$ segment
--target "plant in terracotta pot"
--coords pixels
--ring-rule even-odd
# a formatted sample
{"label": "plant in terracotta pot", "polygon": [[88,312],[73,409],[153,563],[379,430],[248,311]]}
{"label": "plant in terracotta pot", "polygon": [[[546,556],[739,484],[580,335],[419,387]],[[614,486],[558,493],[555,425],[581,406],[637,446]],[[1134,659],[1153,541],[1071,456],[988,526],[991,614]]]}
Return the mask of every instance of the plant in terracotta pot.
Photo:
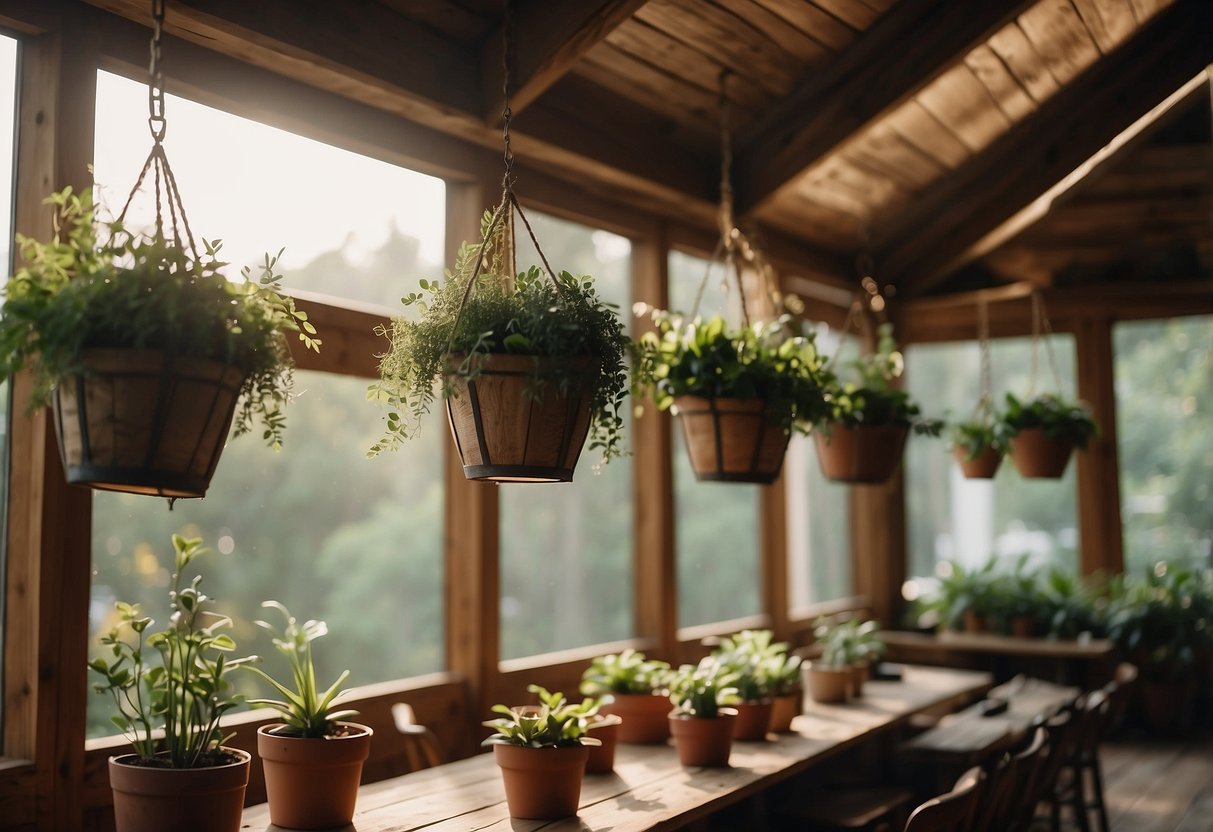
{"label": "plant in terracotta pot", "polygon": [[586,735],[587,721],[594,711],[593,703],[570,704],[561,693],[551,693],[532,685],[529,690],[540,695],[540,705],[511,708],[498,703],[492,710],[502,716],[482,724],[495,732],[482,743],[493,748],[497,764],[501,770],[511,817],[549,820],[576,816],[581,786],[590,748],[600,742]]}
{"label": "plant in terracotta pot", "polygon": [[786,653],[786,644],[773,645],[771,630],[744,630],[723,639],[713,653],[722,666],[737,673],[736,685],[739,701],[733,706],[739,713],[734,725],[734,739],[747,741],[765,740],[772,721],[774,706],[773,656],[781,650]]}
{"label": "plant in terracotta pot", "polygon": [[56,233],[47,243],[18,234],[22,265],[6,284],[0,322],[0,369],[6,376],[27,367],[32,371],[32,406],[53,405],[61,456],[68,481],[101,489],[175,497],[204,496],[235,418],[235,436],[251,431],[259,421],[263,438],[271,447],[280,447],[284,429],[283,408],[290,397],[293,365],[286,334],[295,331],[308,349],[319,350],[321,342],[307,316],[281,289],[276,257],[267,255],[258,275],[245,268],[243,281],[225,279],[218,244],[206,244],[202,255],[160,231],[147,236],[129,231],[120,221],[101,221],[89,190],[76,194],[69,188],[47,198],[56,211]]}
{"label": "plant in terracotta pot", "polygon": [[[598,743],[588,745],[589,752],[585,770],[587,774],[605,774],[613,771],[615,755],[619,739],[619,730],[623,720],[618,715],[602,712],[602,708],[611,701],[611,694],[596,698],[586,698],[577,707],[581,716],[586,722],[586,735]],[[557,707],[560,694],[554,694],[537,685],[528,685],[528,691],[535,694],[541,703],[553,708]],[[522,706],[524,710],[530,706]]]}
{"label": "plant in terracotta pot", "polygon": [[1054,565],[1044,574],[1040,588],[1041,600],[1041,612],[1049,637],[1071,639],[1103,635],[1106,631],[1107,598],[1101,581],[1083,580],[1072,571]]}
{"label": "plant in terracotta pot", "polygon": [[[698,480],[770,484],[778,477],[791,432],[807,432],[809,424],[825,415],[824,389],[829,378],[811,332],[788,316],[739,328],[730,327],[722,317],[688,319],[665,310],[650,310],[654,329],[633,344],[632,394],[651,397],[659,410],[673,409],[679,417],[693,469]],[[650,313],[645,305],[637,305],[636,314]]]}
{"label": "plant in terracotta pot", "polygon": [[675,707],[669,714],[670,731],[682,766],[724,767],[728,765],[732,747],[734,724],[738,712],[731,706],[741,701],[735,686],[739,674],[722,666],[714,656],[707,656],[696,665],[683,664],[675,671],[670,686],[670,700]]}
{"label": "plant in terracotta pot", "polygon": [[1024,402],[1007,392],[1006,408],[1001,421],[1002,428],[1008,438],[1009,450],[1020,474],[1027,478],[1058,478],[1063,475],[1074,449],[1085,449],[1091,439],[1098,435],[1098,427],[1083,404],[1068,402],[1054,394],[1045,394]]}
{"label": "plant in terracotta pot", "polygon": [[647,659],[643,653],[628,648],[618,653],[595,657],[583,674],[579,690],[584,695],[604,698],[600,713],[618,716],[622,720],[618,732],[618,741],[630,743],[664,743],[669,737],[669,711],[668,688],[671,669],[667,662]]}
{"label": "plant in terracotta pot", "polygon": [[826,413],[819,421],[814,432],[822,472],[829,480],[872,484],[885,482],[896,469],[901,460],[906,439],[911,430],[918,435],[938,436],[944,424],[939,420],[922,418],[920,406],[905,391],[895,386],[903,371],[904,361],[893,340],[891,324],[879,326],[877,350],[852,362],[859,380],[844,383],[836,382],[826,390]]}
{"label": "plant in terracotta pot", "polygon": [[852,670],[851,695],[858,697],[862,696],[864,683],[871,677],[871,666],[885,654],[886,646],[880,635],[879,623],[874,620],[861,621],[857,618],[852,618],[838,625],[834,637],[842,659]]}
{"label": "plant in terracotta pot", "polygon": [[1005,446],[996,423],[990,420],[975,420],[953,424],[950,433],[954,457],[960,466],[965,477],[972,479],[992,479],[1000,466],[1003,457]]}
{"label": "plant in terracotta pot", "polygon": [[777,643],[772,647],[782,647],[779,651],[773,650],[766,658],[766,673],[769,680],[773,704],[769,731],[776,733],[790,732],[793,719],[802,712],[803,698],[803,688],[801,684],[801,657],[786,652],[786,643]]}
{"label": "plant in terracotta pot", "polygon": [[93,690],[112,697],[116,711],[111,718],[131,742],[134,752],[108,760],[117,832],[161,832],[168,829],[206,829],[220,832],[239,830],[251,756],[246,752],[225,747],[220,719],[241,701],[233,694],[227,672],[251,659],[230,659],[237,645],[223,630],[231,625],[230,619],[214,611],[214,601],[201,591],[201,574],[186,581],[186,571],[205,550],[201,540],[173,535],[174,569],[169,581],[169,625],[153,632],[154,620],[143,615],[137,606],[119,601],[117,608],[121,623],[101,639],[107,651],[89,662],[89,669],[102,677]]}
{"label": "plant in terracotta pot", "polygon": [[339,708],[334,703],[341,695],[340,686],[350,675],[346,670],[324,691],[318,686],[312,656],[312,642],[328,632],[323,621],[310,620],[300,623],[282,603],[268,600],[261,606],[277,610],[285,621],[280,628],[261,619],[255,623],[270,633],[275,647],[289,661],[291,684],[283,684],[256,666],[247,667],[268,682],[283,699],[254,699],[249,704],[277,709],[283,721],[258,729],[258,753],[263,763],[271,822],[277,826],[296,829],[322,829],[349,824],[354,812],[363,763],[368,758],[373,731],[367,726],[347,721],[358,712]]}
{"label": "plant in terracotta pot", "polygon": [[445,400],[453,438],[462,457],[466,478],[505,482],[569,482],[588,434],[590,448],[600,450],[604,461],[622,454],[623,421],[619,411],[629,390],[625,357],[628,341],[615,306],[598,298],[591,277],[554,272],[534,266],[513,274],[513,250],[503,217],[513,206],[507,198],[495,211],[484,214],[483,242],[462,244],[453,270],[444,281],[420,281],[420,290],[401,299],[417,315],[398,317],[377,332],[390,338],[388,350],[380,359],[380,381],[370,388],[367,397],[388,407],[385,434],[371,447],[370,456],[395,448],[414,435],[439,392]]}
{"label": "plant in terracotta pot", "polygon": [[937,589],[923,597],[918,604],[920,623],[925,626],[937,626],[943,630],[964,631],[974,633],[987,631],[990,627],[989,615],[991,611],[990,588],[994,578],[994,561],[978,568],[967,568],[957,561],[941,561],[936,565]]}
{"label": "plant in terracotta pot", "polygon": [[815,627],[816,644],[821,648],[820,656],[805,664],[805,675],[809,695],[814,701],[822,703],[837,703],[846,701],[851,692],[854,678],[848,655],[843,625],[822,619]]}

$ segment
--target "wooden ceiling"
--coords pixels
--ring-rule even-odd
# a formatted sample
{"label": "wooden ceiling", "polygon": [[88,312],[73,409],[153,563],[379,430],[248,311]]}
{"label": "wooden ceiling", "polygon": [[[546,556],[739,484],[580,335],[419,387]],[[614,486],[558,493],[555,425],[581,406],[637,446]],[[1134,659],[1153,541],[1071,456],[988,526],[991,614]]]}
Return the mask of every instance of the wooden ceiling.
{"label": "wooden ceiling", "polygon": [[[1131,270],[1193,278],[1209,276],[1213,235],[1208,128],[1209,65],[1213,60],[1213,14],[1206,0],[622,0],[515,0],[514,149],[528,166],[594,195],[646,212],[711,228],[718,196],[721,72],[726,72],[738,212],[771,244],[801,260],[804,276],[846,286],[854,280],[857,255],[872,255],[880,278],[908,297],[990,280],[1089,281]],[[169,0],[166,30],[196,44],[409,119],[454,140],[486,150],[500,145],[502,0]],[[87,0],[89,4],[147,24],[147,0]],[[1179,112],[1197,113],[1181,142],[1153,143],[1150,137]]]}

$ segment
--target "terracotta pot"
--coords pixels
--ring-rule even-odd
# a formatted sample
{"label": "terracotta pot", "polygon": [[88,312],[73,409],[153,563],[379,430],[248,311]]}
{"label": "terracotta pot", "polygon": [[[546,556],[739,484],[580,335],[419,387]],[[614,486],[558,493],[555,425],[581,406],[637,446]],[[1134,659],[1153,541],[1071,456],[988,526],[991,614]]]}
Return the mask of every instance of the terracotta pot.
{"label": "terracotta pot", "polygon": [[963,628],[965,632],[974,633],[982,633],[988,631],[988,625],[985,616],[972,610],[966,610],[963,614]]}
{"label": "terracotta pot", "polygon": [[131,765],[138,756],[131,754],[109,758],[109,774],[114,803],[115,829],[119,832],[162,832],[181,829],[207,830],[211,832],[239,832],[252,755],[238,749],[224,749],[237,758],[236,762],[220,766],[192,769],[173,769]]}
{"label": "terracotta pot", "polygon": [[1012,636],[1022,638],[1030,638],[1034,636],[1036,631],[1036,619],[1030,615],[1018,615],[1011,618],[1010,623],[1010,631]]}
{"label": "terracotta pot", "polygon": [[[591,421],[589,375],[594,362],[588,357],[565,359],[519,355],[493,354],[484,357],[479,366],[479,376],[471,381],[455,375],[446,376],[454,392],[445,400],[449,424],[467,479],[506,482],[571,482]],[[566,392],[561,393],[555,380],[544,387],[539,398],[527,394],[538,361],[540,376],[550,375],[560,370],[572,376]],[[449,359],[453,364],[463,361],[463,356],[453,355]]]}
{"label": "terracotta pot", "polygon": [[665,695],[647,694],[612,694],[615,700],[600,709],[601,713],[618,715],[622,720],[617,736],[620,742],[642,744],[665,743],[670,737],[668,715],[672,707],[669,699]]}
{"label": "terracotta pot", "polygon": [[738,712],[733,728],[733,739],[747,741],[765,741],[771,720],[773,702],[770,698],[753,702],[742,702],[732,707]]}
{"label": "terracotta pot", "polygon": [[669,714],[669,724],[681,765],[687,767],[728,767],[732,746],[734,725],[738,712],[732,708],[720,708],[716,718],[701,718],[680,714]]}
{"label": "terracotta pot", "polygon": [[499,744],[493,746],[496,761],[501,770],[510,816],[517,818],[552,820],[575,816],[578,808],[582,781],[590,749],[584,746],[534,748]]}
{"label": "terracotta pot", "polygon": [[826,667],[814,662],[809,662],[806,671],[808,693],[813,700],[820,703],[832,703],[845,702],[853,683],[853,674],[850,667]]}
{"label": "terracotta pot", "polygon": [[698,480],[769,484],[779,477],[790,435],[779,425],[768,420],[764,399],[746,400],[692,396],[680,396],[675,402],[692,467]]}
{"label": "terracotta pot", "polygon": [[863,696],[863,688],[865,683],[870,680],[871,674],[870,664],[864,663],[851,665],[851,678],[850,697],[859,698]]}
{"label": "terracotta pot", "polygon": [[349,824],[354,813],[363,764],[369,754],[373,732],[368,726],[352,723],[339,723],[352,733],[343,736],[317,739],[274,735],[272,731],[284,725],[278,723],[258,728],[257,749],[263,765],[270,818],[273,825],[294,829],[325,829]]}
{"label": "terracotta pot", "polygon": [[773,697],[773,703],[769,731],[773,733],[785,733],[790,731],[793,719],[802,712],[802,692],[798,691],[789,695],[780,695]]}
{"label": "terracotta pot", "polygon": [[820,466],[823,473],[829,480],[857,483],[883,483],[892,475],[901,461],[909,427],[899,426],[852,427],[835,422],[825,430],[814,431]]}
{"label": "terracotta pot", "polygon": [[226,442],[245,373],[236,367],[219,362],[173,357],[162,351],[114,349],[86,350],[82,359],[86,372],[57,386],[54,398],[55,427],[67,482],[97,489],[169,497],[204,497]]}
{"label": "terracotta pot", "polygon": [[953,449],[954,456],[961,468],[963,475],[969,479],[993,479],[1002,462],[1002,454],[993,448],[987,448],[974,459],[969,458],[967,451],[961,447],[957,446]]}
{"label": "terracotta pot", "polygon": [[1019,474],[1026,478],[1049,478],[1054,479],[1062,477],[1067,467],[1074,448],[1071,443],[1049,438],[1041,428],[1022,429],[1009,440],[1011,454]]}
{"label": "terracotta pot", "polygon": [[622,721],[619,716],[611,714],[599,716],[589,727],[587,732],[590,737],[600,740],[601,746],[589,746],[589,753],[586,768],[586,773],[609,773],[613,771],[613,767],[618,739]]}

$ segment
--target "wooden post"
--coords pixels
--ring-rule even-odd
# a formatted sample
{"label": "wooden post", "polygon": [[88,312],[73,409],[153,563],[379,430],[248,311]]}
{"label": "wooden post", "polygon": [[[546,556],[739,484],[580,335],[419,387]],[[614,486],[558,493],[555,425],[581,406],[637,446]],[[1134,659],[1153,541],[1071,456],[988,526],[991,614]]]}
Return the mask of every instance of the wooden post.
{"label": "wooden post", "polygon": [[1079,562],[1081,574],[1091,574],[1100,570],[1113,574],[1123,571],[1123,542],[1121,517],[1114,375],[1114,357],[1111,319],[1106,316],[1084,318],[1076,330],[1077,373],[1078,397],[1089,405],[1101,435],[1092,440],[1087,449],[1076,453],[1078,480],[1078,503],[1081,540]]}
{"label": "wooden post", "polygon": [[[655,655],[673,661],[677,650],[677,589],[672,460],[671,419],[668,412],[658,412],[652,402],[645,402],[643,413],[633,419],[634,533],[634,602],[636,635],[651,645]],[[668,239],[663,225],[653,238],[632,241],[632,292],[634,300],[658,308],[668,308]],[[646,316],[633,321],[636,336],[652,327]]]}
{"label": "wooden post", "polygon": [[786,464],[785,460],[785,472],[773,484],[759,488],[760,559],[761,591],[764,611],[768,618],[776,640],[786,640],[791,637],[789,614],[789,569],[788,558]]}

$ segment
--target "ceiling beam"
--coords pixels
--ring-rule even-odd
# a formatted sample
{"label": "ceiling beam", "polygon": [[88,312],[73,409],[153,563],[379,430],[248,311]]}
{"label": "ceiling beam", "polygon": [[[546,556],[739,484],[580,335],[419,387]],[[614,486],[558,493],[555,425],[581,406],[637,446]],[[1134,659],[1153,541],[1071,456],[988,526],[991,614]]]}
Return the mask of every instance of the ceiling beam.
{"label": "ceiling beam", "polygon": [[1147,23],[1129,40],[1091,67],[1040,108],[944,178],[891,221],[876,230],[874,246],[882,273],[889,276],[903,295],[919,295],[1044,215],[1051,203],[1095,170],[1188,96],[1201,93],[1213,55],[1213,14],[1208,0],[1178,0]]}
{"label": "ceiling beam", "polygon": [[[511,80],[510,105],[515,116],[529,106],[548,89],[570,71],[581,57],[632,16],[647,0],[524,0],[517,4],[514,21],[513,76]],[[503,33],[500,27],[485,39],[480,66],[481,70],[485,121],[494,125],[500,122],[503,110]]]}
{"label": "ceiling beam", "polygon": [[748,214],[862,129],[913,96],[1031,4],[1031,0],[994,0],[965,4],[962,11],[953,0],[900,0],[843,52],[770,109],[738,137],[737,173],[739,210]]}

